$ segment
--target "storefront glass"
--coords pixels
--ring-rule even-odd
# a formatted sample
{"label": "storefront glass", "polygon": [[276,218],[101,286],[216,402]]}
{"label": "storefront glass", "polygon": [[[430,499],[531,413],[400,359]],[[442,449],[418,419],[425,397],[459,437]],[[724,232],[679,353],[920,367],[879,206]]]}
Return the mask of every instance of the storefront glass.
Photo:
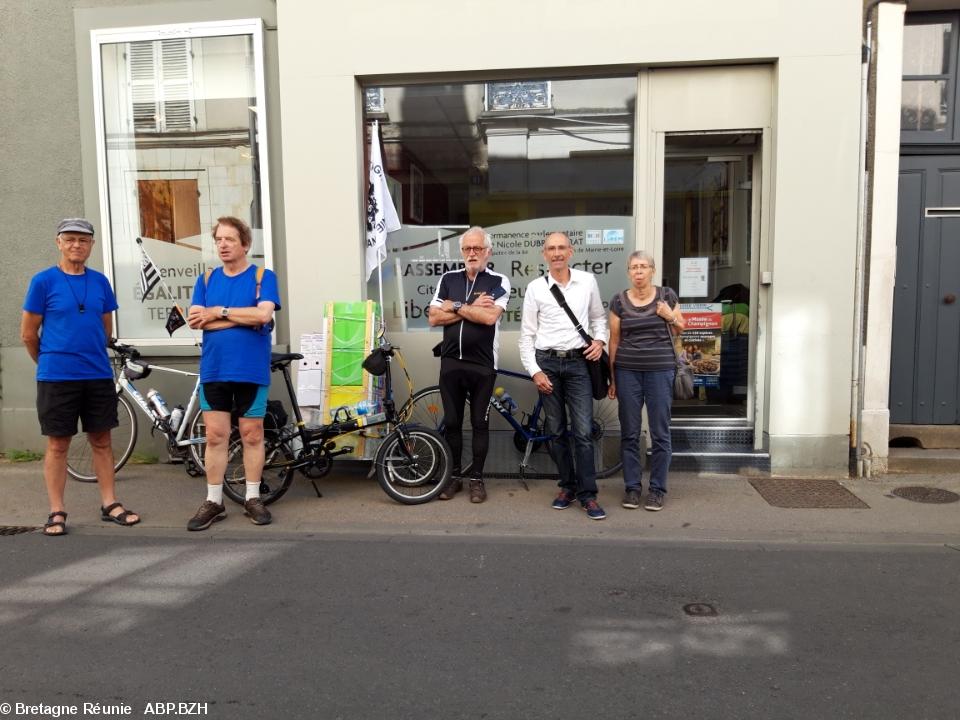
{"label": "storefront glass", "polygon": [[[596,274],[605,302],[625,285],[625,256],[636,246],[633,232],[634,122],[637,79],[633,76],[365,88],[366,118],[380,120],[384,157],[391,193],[403,227],[389,236],[387,260],[383,264],[383,293],[388,330],[427,329],[425,311],[441,274],[460,265],[457,237],[469,226],[481,225],[493,236],[492,268],[510,278],[514,297],[504,317],[503,329],[517,329],[525,286],[544,272],[540,247],[549,231],[567,231],[575,247],[572,265]],[[376,273],[367,288],[369,298],[379,297]]]}
{"label": "storefront glass", "polygon": [[[269,206],[260,177],[266,178],[264,152],[260,145],[262,98],[262,60],[258,32],[204,35],[185,30],[159,33],[138,32],[121,42],[101,41],[98,83],[101,89],[98,119],[102,133],[100,165],[107,213],[104,217],[107,261],[119,302],[116,333],[129,340],[162,342],[170,337],[164,324],[174,304],[186,313],[196,279],[218,262],[209,232],[219,216],[238,216],[253,228],[252,262],[270,265]],[[142,258],[138,237],[163,279],[143,297],[140,281]],[[192,342],[188,327],[178,331],[171,342]]]}

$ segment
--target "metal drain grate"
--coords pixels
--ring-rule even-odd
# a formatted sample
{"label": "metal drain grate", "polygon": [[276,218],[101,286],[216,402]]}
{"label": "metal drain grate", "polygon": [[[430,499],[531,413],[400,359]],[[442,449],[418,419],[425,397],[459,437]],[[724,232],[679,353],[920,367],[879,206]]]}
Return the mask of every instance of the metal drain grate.
{"label": "metal drain grate", "polygon": [[750,483],[770,506],[782,508],[834,509],[869,509],[868,505],[836,481],[827,479],[767,478],[753,478]]}
{"label": "metal drain grate", "polygon": [[32,532],[33,532],[39,529],[38,527],[30,526],[0,526],[0,536],[10,536]]}
{"label": "metal drain grate", "polygon": [[938,488],[934,488],[919,486],[907,486],[894,489],[891,493],[897,497],[916,502],[934,504],[944,504],[956,502],[960,499],[960,495],[951,491]]}

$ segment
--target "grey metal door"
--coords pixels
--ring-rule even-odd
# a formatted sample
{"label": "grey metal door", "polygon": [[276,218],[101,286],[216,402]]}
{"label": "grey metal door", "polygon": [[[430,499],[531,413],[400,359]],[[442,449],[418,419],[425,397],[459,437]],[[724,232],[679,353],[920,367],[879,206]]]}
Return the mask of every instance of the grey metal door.
{"label": "grey metal door", "polygon": [[960,404],[960,240],[960,156],[909,156],[901,158],[898,209],[896,285],[894,299],[890,393],[891,422],[903,424],[957,424]]}

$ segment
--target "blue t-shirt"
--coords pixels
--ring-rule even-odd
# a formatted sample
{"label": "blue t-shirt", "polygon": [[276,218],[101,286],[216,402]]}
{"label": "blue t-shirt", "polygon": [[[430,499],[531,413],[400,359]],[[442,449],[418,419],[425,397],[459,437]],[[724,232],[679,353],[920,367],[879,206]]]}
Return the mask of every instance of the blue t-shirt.
{"label": "blue t-shirt", "polygon": [[97,271],[87,267],[82,275],[70,275],[55,266],[38,273],[31,279],[22,310],[42,316],[38,362],[36,380],[50,382],[99,379],[113,379],[113,373],[106,346],[107,340],[102,315],[116,310],[118,306],[114,293],[106,277]]}
{"label": "blue t-shirt", "polygon": [[[243,326],[234,326],[217,330],[204,330],[200,369],[200,382],[246,382],[261,385],[270,385],[270,373],[271,335],[268,329]],[[221,268],[214,269],[206,283],[204,276],[199,277],[193,291],[192,305],[238,308],[256,306],[256,266],[252,264],[238,276],[228,277]],[[262,278],[259,301],[274,302],[276,311],[281,308],[276,275],[270,270],[265,270]]]}

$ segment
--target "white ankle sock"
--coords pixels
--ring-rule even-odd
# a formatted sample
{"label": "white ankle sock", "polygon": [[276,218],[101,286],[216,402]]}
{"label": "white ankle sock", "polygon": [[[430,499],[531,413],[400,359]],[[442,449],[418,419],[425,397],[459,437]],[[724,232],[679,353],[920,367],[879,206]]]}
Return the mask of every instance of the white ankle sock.
{"label": "white ankle sock", "polygon": [[213,485],[209,484],[207,486],[207,500],[222,506],[223,503],[223,491],[222,484]]}
{"label": "white ankle sock", "polygon": [[245,486],[246,486],[245,499],[248,500],[259,497],[260,493],[259,489],[261,484],[258,482],[251,483],[246,481]]}

